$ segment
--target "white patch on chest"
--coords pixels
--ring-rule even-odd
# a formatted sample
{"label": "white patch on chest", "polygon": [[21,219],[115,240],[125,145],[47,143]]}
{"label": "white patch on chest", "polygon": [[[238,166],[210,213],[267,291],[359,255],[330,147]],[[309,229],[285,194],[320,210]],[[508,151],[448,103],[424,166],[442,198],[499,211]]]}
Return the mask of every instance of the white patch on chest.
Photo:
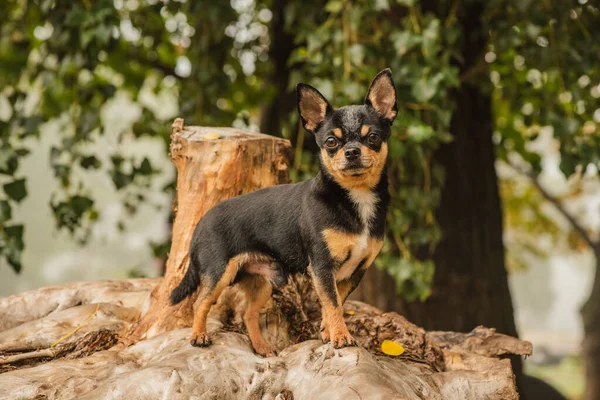
{"label": "white patch on chest", "polygon": [[354,202],[360,217],[364,225],[364,229],[368,231],[370,227],[371,220],[374,218],[376,209],[377,201],[377,196],[372,191],[368,190],[352,190],[349,192],[351,200]]}
{"label": "white patch on chest", "polygon": [[371,190],[351,190],[349,193],[351,199],[356,207],[360,218],[363,224],[363,229],[360,235],[352,246],[350,258],[335,272],[336,281],[341,281],[349,278],[363,259],[369,256],[368,240],[370,236],[370,232],[371,222],[375,215],[377,203],[377,197]]}

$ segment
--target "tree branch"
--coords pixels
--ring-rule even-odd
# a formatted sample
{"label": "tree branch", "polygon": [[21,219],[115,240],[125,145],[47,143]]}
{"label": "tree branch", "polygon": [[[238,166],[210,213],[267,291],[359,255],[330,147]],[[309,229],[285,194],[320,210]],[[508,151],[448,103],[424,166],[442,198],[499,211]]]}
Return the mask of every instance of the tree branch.
{"label": "tree branch", "polygon": [[565,217],[572,227],[590,247],[595,252],[600,246],[600,242],[594,241],[586,230],[564,206],[561,201],[548,192],[540,183],[536,176],[510,163],[508,163],[515,171],[527,177],[538,190],[545,199],[549,202]]}

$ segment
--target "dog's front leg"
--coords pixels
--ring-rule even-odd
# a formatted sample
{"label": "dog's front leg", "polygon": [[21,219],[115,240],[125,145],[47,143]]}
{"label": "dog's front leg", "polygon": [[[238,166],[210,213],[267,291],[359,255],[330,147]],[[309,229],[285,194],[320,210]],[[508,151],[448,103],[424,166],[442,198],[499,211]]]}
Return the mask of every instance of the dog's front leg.
{"label": "dog's front leg", "polygon": [[325,327],[321,335],[325,341],[327,332],[332,345],[337,348],[356,345],[356,342],[349,332],[345,323],[343,315],[342,301],[335,280],[332,268],[311,266],[310,271],[317,294],[322,307],[323,320],[322,327]]}

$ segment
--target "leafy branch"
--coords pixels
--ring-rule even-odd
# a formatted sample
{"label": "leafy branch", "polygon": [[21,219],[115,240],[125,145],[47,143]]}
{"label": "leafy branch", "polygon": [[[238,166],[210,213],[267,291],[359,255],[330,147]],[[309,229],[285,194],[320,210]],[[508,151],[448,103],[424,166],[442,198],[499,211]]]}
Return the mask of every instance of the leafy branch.
{"label": "leafy branch", "polygon": [[600,251],[600,240],[594,240],[586,228],[575,218],[573,214],[568,211],[563,203],[556,197],[549,192],[540,182],[538,176],[512,163],[507,163],[510,167],[521,175],[527,178],[539,192],[545,200],[552,204],[555,208],[569,223],[574,231],[576,231],[584,242],[595,252]]}

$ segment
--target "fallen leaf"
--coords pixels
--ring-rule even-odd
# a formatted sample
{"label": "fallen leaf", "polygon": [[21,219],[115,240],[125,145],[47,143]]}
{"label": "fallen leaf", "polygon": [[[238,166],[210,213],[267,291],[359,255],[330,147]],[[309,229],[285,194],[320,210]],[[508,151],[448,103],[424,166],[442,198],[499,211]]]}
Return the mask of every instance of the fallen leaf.
{"label": "fallen leaf", "polygon": [[390,340],[384,340],[381,345],[381,350],[384,354],[392,356],[398,356],[404,353],[405,350],[403,346],[397,343]]}

